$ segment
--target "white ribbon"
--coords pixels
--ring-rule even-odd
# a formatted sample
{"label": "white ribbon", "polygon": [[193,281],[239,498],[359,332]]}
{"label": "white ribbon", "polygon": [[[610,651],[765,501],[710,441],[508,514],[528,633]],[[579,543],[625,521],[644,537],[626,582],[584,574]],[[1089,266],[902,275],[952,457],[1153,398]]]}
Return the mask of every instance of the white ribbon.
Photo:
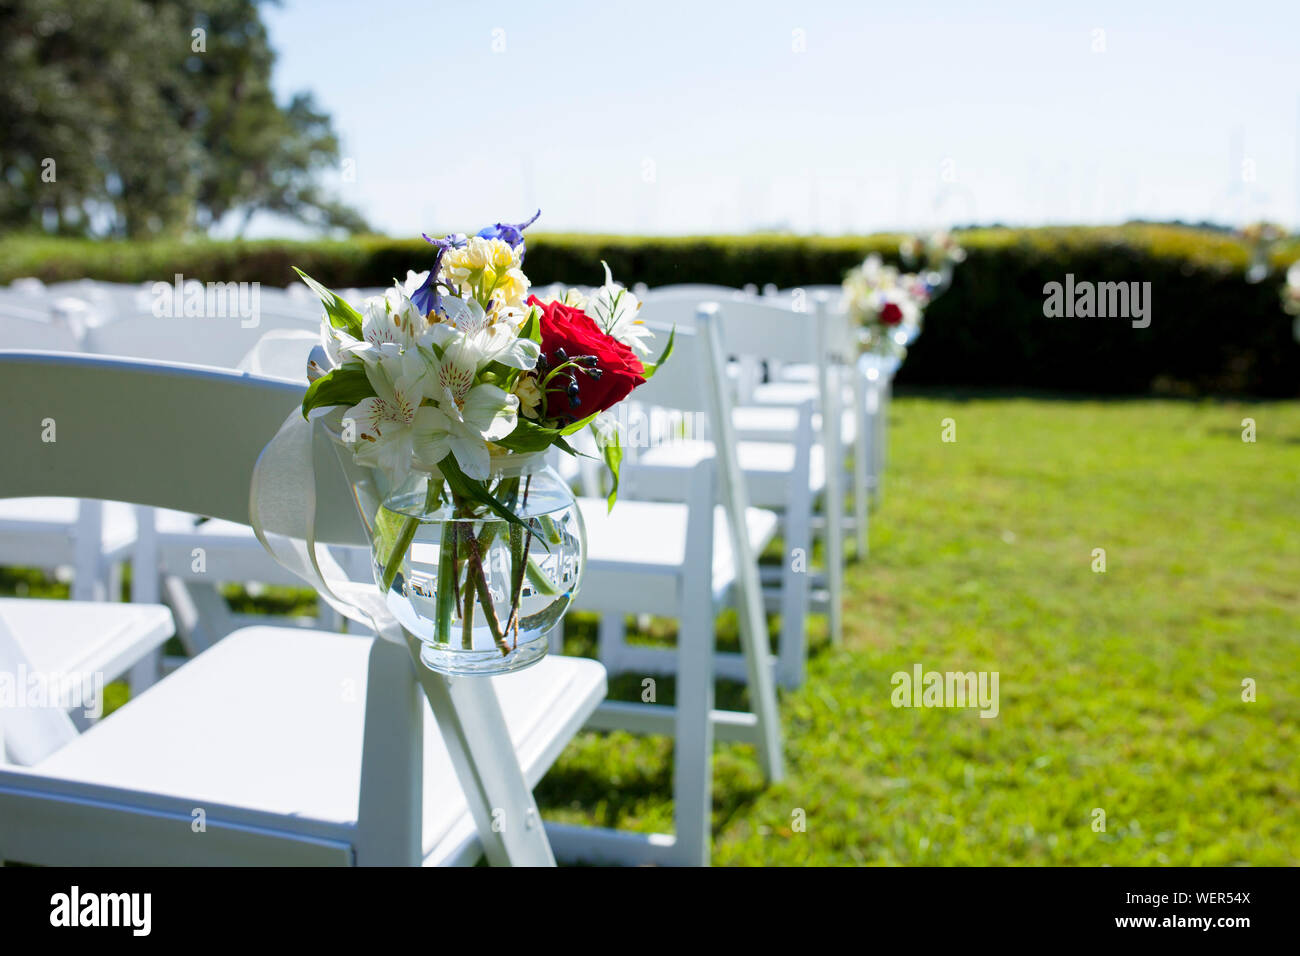
{"label": "white ribbon", "polygon": [[[343,410],[338,408],[307,420],[295,408],[262,451],[254,467],[250,490],[250,522],[260,543],[278,563],[316,589],[322,598],[340,614],[374,631],[380,637],[406,645],[405,634],[373,578],[355,581],[316,538],[318,487],[318,456],[325,459],[320,468],[341,468],[351,482],[357,506],[372,516],[382,500],[374,473],[353,464],[351,450],[341,443],[338,428]],[[497,477],[530,475],[547,467],[545,451],[524,454],[504,452],[492,455],[490,470]],[[442,480],[436,467],[417,469],[428,472],[433,480]]]}
{"label": "white ribbon", "polygon": [[277,562],[315,588],[324,600],[342,615],[374,631],[378,636],[405,645],[404,633],[373,580],[355,581],[316,538],[317,475],[316,460],[317,453],[332,454],[333,441],[324,423],[328,415],[305,420],[300,411],[294,409],[261,453],[254,468],[250,491],[250,522],[259,541]]}

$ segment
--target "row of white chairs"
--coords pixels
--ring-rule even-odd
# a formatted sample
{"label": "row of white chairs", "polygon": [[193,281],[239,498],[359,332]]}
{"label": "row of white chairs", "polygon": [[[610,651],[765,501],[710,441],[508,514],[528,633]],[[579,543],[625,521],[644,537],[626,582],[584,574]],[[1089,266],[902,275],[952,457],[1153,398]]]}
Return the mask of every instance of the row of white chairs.
{"label": "row of white chairs", "polygon": [[[0,774],[0,856],[33,862],[463,862],[481,847],[494,862],[547,862],[552,849],[587,860],[706,863],[709,850],[712,740],[720,718],[733,739],[752,739],[770,778],[780,779],[782,753],[753,553],[773,530],[772,517],[747,507],[733,459],[691,467],[686,503],[629,500],[607,517],[602,499],[582,502],[591,531],[585,606],[613,613],[653,612],[679,618],[677,704],[670,710],[627,704],[595,709],[604,689],[604,668],[555,656],[530,671],[493,681],[499,704],[473,678],[450,682],[418,671],[450,756],[444,758],[432,733],[414,755],[410,728],[395,736],[411,666],[378,641],[262,627],[237,631],[83,734],[58,726],[17,749],[28,761]],[[30,385],[43,380],[61,396],[49,410],[72,424],[69,435],[45,450],[20,426],[8,426],[25,463],[0,477],[0,493],[100,494],[143,504],[192,510],[234,523],[247,513],[242,491],[256,453],[300,390],[268,379],[164,364],[44,353],[0,352],[4,397],[20,414],[31,406]],[[518,821],[538,819],[527,789],[583,723],[675,735],[675,833],[646,837],[587,828],[549,827],[513,842],[496,836],[501,808],[519,809]],[[726,422],[719,347],[690,330],[680,333],[677,360],[657,383],[661,400]],[[729,600],[739,604],[757,715],[728,720],[712,710],[713,619]],[[203,811],[207,841],[194,841],[177,820],[187,805]],[[329,699],[348,681],[355,689],[369,681],[364,710]],[[325,494],[320,514],[352,512],[350,499]],[[104,467],[70,476],[78,455],[98,456]],[[162,409],[145,430],[136,427],[142,402]],[[457,774],[464,799],[448,799],[448,769]],[[634,488],[651,466],[630,466],[628,480]],[[360,771],[338,756],[354,743]],[[189,757],[177,758],[178,732],[189,742]],[[25,729],[5,712],[6,735]],[[185,457],[169,451],[194,433]],[[9,638],[11,657],[31,641]],[[627,541],[642,540],[647,547],[629,555]],[[520,735],[538,751],[528,763]],[[334,543],[359,545],[356,532]]]}
{"label": "row of white chairs", "polygon": [[[191,654],[204,649],[239,625],[219,593],[219,583],[229,581],[291,586],[300,583],[265,554],[247,529],[183,513],[107,502],[43,498],[0,502],[0,562],[45,567],[72,566],[72,596],[83,601],[119,597],[123,562],[133,559],[132,599],[146,603],[157,601],[164,592],[179,611],[182,642]],[[319,339],[319,302],[287,289],[261,289],[258,312],[250,318],[234,314],[206,317],[156,315],[154,284],[129,285],[83,281],[45,286],[35,280],[20,280],[0,292],[0,339],[5,347],[118,356],[265,373],[256,360],[267,336],[306,345]],[[158,674],[157,654],[132,673],[133,687],[142,691]],[[203,293],[205,287],[192,281],[181,284],[179,298],[173,285],[161,281],[158,289],[183,302],[186,295]],[[321,604],[322,620],[334,626],[338,618]],[[52,419],[52,437],[57,441],[58,420]]]}
{"label": "row of white chairs", "polygon": [[[817,418],[838,421],[839,393],[830,332],[790,336],[790,310],[771,302],[754,305],[752,296],[721,297],[712,289],[704,294],[724,299],[720,318],[713,323],[719,343],[710,351],[704,338],[691,335],[698,295],[684,318],[670,314],[667,302],[688,302],[693,292],[646,295],[646,320],[679,325],[678,355],[640,394],[643,402],[707,416],[709,439],[721,455],[708,455],[703,442],[662,444],[634,457],[624,483],[624,502],[608,517],[601,498],[583,502],[592,543],[585,606],[602,612],[601,652],[612,667],[679,674],[676,710],[631,704],[605,704],[584,716],[590,726],[673,733],[678,742],[674,772],[675,834],[648,839],[547,827],[555,847],[585,858],[640,859],[698,863],[708,859],[709,753],[713,736],[754,741],[770,779],[781,775],[780,738],[755,555],[781,527],[789,554],[792,542],[811,541],[810,498],[823,492],[828,515],[843,515],[829,493],[837,451],[813,446]],[[724,362],[727,354],[746,359],[765,355],[829,370],[813,396],[795,406],[794,428],[780,433],[772,448],[750,449],[747,468],[735,425],[745,420],[746,409],[733,408]],[[712,709],[713,618],[728,603],[740,609],[743,654],[719,661],[719,672],[748,679],[754,711],[745,715],[717,712]],[[784,614],[777,671],[788,680],[801,680],[804,636],[793,633],[807,621],[807,575],[784,572],[770,595]],[[683,621],[677,649],[672,660],[622,643],[621,624],[628,614],[666,613]],[[236,542],[252,539],[241,524],[218,517],[204,525]],[[652,541],[656,546],[630,560],[627,541]],[[817,308],[829,331],[834,310],[822,302]],[[830,560],[827,575],[834,591],[840,559]],[[774,507],[779,514],[749,507],[749,498]],[[825,520],[829,540],[842,523]],[[164,564],[173,568],[184,553],[171,555]],[[690,583],[710,582],[707,596]]]}

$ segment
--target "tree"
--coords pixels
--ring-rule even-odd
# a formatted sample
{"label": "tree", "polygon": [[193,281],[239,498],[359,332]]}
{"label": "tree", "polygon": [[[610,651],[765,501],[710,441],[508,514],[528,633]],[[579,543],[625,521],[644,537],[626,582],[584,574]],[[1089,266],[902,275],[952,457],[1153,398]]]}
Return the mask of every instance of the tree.
{"label": "tree", "polygon": [[279,106],[269,83],[274,60],[256,0],[101,0],[91,10],[79,0],[6,0],[0,3],[0,58],[7,71],[0,102],[0,227],[85,235],[158,236],[208,228],[229,213],[241,215],[244,226],[257,211],[272,211],[324,229],[365,230],[361,216],[324,193],[317,182],[320,172],[338,161],[339,144],[330,120],[305,93]]}

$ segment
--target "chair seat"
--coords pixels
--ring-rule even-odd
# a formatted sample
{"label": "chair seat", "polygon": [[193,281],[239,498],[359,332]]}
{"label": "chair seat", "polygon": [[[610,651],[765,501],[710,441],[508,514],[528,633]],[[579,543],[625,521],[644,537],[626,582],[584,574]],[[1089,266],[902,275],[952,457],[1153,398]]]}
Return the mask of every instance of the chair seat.
{"label": "chair seat", "polygon": [[104,603],[0,598],[0,615],[32,670],[53,674],[102,673],[107,681],[119,677],[146,654],[164,643],[175,632],[171,614],[166,607],[158,605]]}
{"label": "chair seat", "polygon": [[816,365],[802,363],[782,364],[776,377],[777,381],[796,383],[813,383],[817,381],[818,370]]}
{"label": "chair seat", "polygon": [[[619,613],[651,613],[671,615],[680,602],[677,581],[686,558],[686,536],[689,508],[681,503],[620,500],[610,513],[604,499],[578,498],[587,535],[588,545],[586,570],[575,604],[578,608]],[[725,600],[736,577],[725,510],[719,505],[714,510],[713,575],[712,586],[716,603]],[[777,532],[778,518],[773,512],[751,506],[746,514],[750,543],[755,555],[761,551]]]}
{"label": "chair seat", "polygon": [[783,381],[757,384],[748,398],[754,405],[783,405],[796,406],[809,400],[820,401],[820,390],[815,382]]}
{"label": "chair seat", "polygon": [[[756,507],[783,509],[789,497],[789,486],[795,463],[796,447],[792,442],[740,441],[737,445],[737,458],[745,479],[750,502]],[[640,464],[686,468],[714,455],[714,444],[708,441],[689,439],[664,444],[645,451],[639,459]],[[825,488],[824,457],[818,445],[813,445],[809,469],[809,488],[815,496]]]}
{"label": "chair seat", "polygon": [[[198,807],[235,806],[326,824],[353,825],[357,823],[370,639],[302,629],[251,626],[231,635],[32,768],[38,774],[180,798]],[[526,781],[534,786],[605,694],[605,671],[599,663],[583,659],[549,657],[523,671],[492,678]],[[423,852],[450,853],[448,834],[474,834],[468,808],[432,714],[425,706]]]}
{"label": "chair seat", "polygon": [[[252,581],[268,584],[302,587],[304,582],[273,559],[260,544],[250,526],[222,519],[210,519],[199,523],[193,515],[166,509],[156,509],[157,542],[160,567],[168,573],[215,582],[239,582]],[[203,569],[200,574],[193,571],[194,551],[198,547],[203,550]]]}
{"label": "chair seat", "polygon": [[[792,440],[798,423],[799,411],[794,407],[775,405],[762,406],[744,406],[733,409],[733,419],[738,440],[774,442]],[[854,442],[856,434],[856,415],[842,415],[841,420],[841,443],[847,447]],[[815,433],[821,433],[821,413],[815,413],[812,418],[812,426]]]}
{"label": "chair seat", "polygon": [[[6,543],[0,553],[10,554],[15,548],[17,538],[28,536],[53,535],[65,535],[52,544],[67,555],[70,564],[73,545],[71,535],[78,521],[80,502],[74,498],[39,497],[28,498],[0,499],[0,534]],[[137,528],[132,506],[123,502],[105,502],[102,512],[102,551],[109,560],[126,555],[136,540]],[[43,547],[36,554],[45,553]]]}

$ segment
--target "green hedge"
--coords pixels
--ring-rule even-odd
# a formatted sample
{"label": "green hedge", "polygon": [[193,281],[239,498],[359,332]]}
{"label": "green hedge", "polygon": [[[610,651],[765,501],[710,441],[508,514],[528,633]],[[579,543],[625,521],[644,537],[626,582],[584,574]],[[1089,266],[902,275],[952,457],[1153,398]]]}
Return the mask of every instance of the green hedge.
{"label": "green hedge", "polygon": [[[1231,236],[1176,226],[973,230],[960,234],[969,259],[957,269],[953,287],[928,310],[925,330],[900,374],[900,384],[1059,389],[1097,393],[1224,393],[1288,396],[1300,395],[1300,346],[1292,339],[1291,320],[1278,306],[1278,288],[1285,265],[1300,255],[1298,242],[1276,248],[1271,277],[1254,286],[1243,279],[1250,251]],[[216,242],[124,243],[10,237],[0,241],[0,282],[29,274],[50,281],[87,277],[118,281],[166,279],[177,273],[210,281],[254,281],[288,285],[295,264],[333,287],[381,285],[429,262],[429,247],[422,241],[369,237],[340,242]],[[679,238],[538,234],[529,238],[528,271],[534,282],[594,283],[601,279],[600,259],[608,261],[619,280],[657,285],[684,282],[793,286],[834,282],[872,250],[895,260],[899,235],[841,238],[770,235]],[[1067,273],[1091,282],[1151,282],[1151,325],[1137,330],[1125,319],[1045,318],[1043,286],[1064,281]]]}

